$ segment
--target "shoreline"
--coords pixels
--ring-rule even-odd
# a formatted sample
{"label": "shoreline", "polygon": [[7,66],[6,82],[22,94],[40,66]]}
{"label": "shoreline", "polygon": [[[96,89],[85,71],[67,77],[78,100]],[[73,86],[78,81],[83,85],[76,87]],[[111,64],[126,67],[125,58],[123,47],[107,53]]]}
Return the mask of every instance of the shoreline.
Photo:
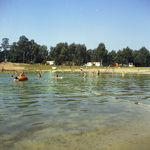
{"label": "shoreline", "polygon": [[[109,69],[104,73],[115,73],[113,74],[118,73],[122,73],[123,71],[125,75],[126,73],[128,74],[132,73],[130,74],[150,74],[150,70],[141,70],[137,71],[139,70],[125,69],[120,69],[116,68],[118,69],[114,68],[116,69],[112,68],[114,69]],[[72,73],[75,72],[94,72],[96,75],[97,69],[86,69],[82,71],[81,71],[78,69],[74,70],[76,71],[72,71]],[[50,70],[36,70],[36,71],[37,73],[41,71],[42,72],[62,72],[62,69],[58,69],[56,70],[48,69]],[[18,73],[21,72],[22,72],[22,70],[2,70],[4,71],[0,71],[0,73],[5,72],[13,72],[17,71]],[[34,72],[35,70],[28,70],[24,69],[23,71],[26,72]],[[64,72],[71,72],[71,69],[63,69]],[[100,74],[104,74],[102,73],[106,70],[104,69],[100,69],[99,68]]]}
{"label": "shoreline", "polygon": [[[123,71],[126,75],[126,73],[128,74],[132,73],[131,74],[133,73],[134,74],[150,74],[150,70],[141,70],[137,71],[139,70],[125,69],[112,69],[114,70],[110,69],[105,72],[106,73],[115,73],[113,74],[118,73],[122,73]],[[72,71],[72,73],[75,72],[92,72],[97,73],[97,69],[89,69],[81,71],[78,69],[79,70]],[[60,69],[56,70],[40,70],[43,71],[58,72],[62,72],[62,70]],[[100,69],[99,68],[100,74],[104,74],[102,73],[106,70],[104,69]],[[71,72],[71,70],[69,69],[63,69],[64,72]],[[39,71],[38,69],[37,71]]]}

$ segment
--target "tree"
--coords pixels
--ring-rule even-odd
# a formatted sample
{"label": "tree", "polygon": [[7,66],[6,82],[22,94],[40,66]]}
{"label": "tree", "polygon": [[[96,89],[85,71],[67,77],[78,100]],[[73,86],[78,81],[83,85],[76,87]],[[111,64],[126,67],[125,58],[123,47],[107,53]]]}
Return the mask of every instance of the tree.
{"label": "tree", "polygon": [[125,63],[126,63],[126,61],[123,56],[123,53],[120,49],[117,53],[117,55],[116,59],[118,63],[118,64]]}
{"label": "tree", "polygon": [[30,48],[31,61],[32,61],[33,59],[34,63],[38,62],[36,58],[38,54],[39,50],[39,45],[35,42],[34,41],[34,40],[29,41],[31,42],[31,50]]}
{"label": "tree", "polygon": [[88,63],[86,62],[91,62],[91,58],[93,57],[93,50],[91,49],[87,50],[86,53],[85,62]]}
{"label": "tree", "polygon": [[72,59],[76,57],[73,56],[76,54],[76,45],[77,44],[73,43],[69,45],[68,48],[68,60],[70,61],[74,60]]}
{"label": "tree", "polygon": [[95,49],[91,51],[91,60],[89,61],[93,62],[97,62],[98,60],[97,56],[98,57],[97,53],[97,49]]}
{"label": "tree", "polygon": [[[66,43],[59,43],[55,46],[57,47],[50,47],[50,59],[55,61],[56,64],[60,64],[60,63],[65,61],[69,59],[68,54],[68,44]],[[64,56],[65,55],[67,56]]]}
{"label": "tree", "polygon": [[51,46],[50,49],[50,57],[49,55],[50,60],[55,60],[54,57],[55,59],[54,53],[55,49],[56,48]]}
{"label": "tree", "polygon": [[74,62],[77,62],[77,64],[82,65],[84,62],[85,64],[86,50],[86,46],[83,44],[84,45],[78,44],[76,46],[76,57],[74,57]]}
{"label": "tree", "polygon": [[127,47],[123,49],[122,54],[123,52],[123,57],[125,61],[124,63],[126,64],[131,63],[133,63],[133,50],[132,50],[128,47]]}
{"label": "tree", "polygon": [[6,54],[9,48],[9,39],[7,38],[3,38],[2,40],[1,49],[3,49],[4,53],[4,57],[6,58]]}
{"label": "tree", "polygon": [[141,65],[144,66],[149,66],[150,64],[150,60],[149,62],[150,56],[150,54],[148,50],[144,47],[143,47],[139,50],[139,54],[141,58]]}
{"label": "tree", "polygon": [[108,63],[111,64],[116,63],[116,54],[117,56],[116,51],[112,50],[112,51],[108,53]]}
{"label": "tree", "polygon": [[139,50],[137,50],[133,51],[134,63],[136,66],[149,66],[150,64],[150,54],[148,50],[144,47],[143,47]]}
{"label": "tree", "polygon": [[17,44],[18,43],[14,42],[13,43],[10,47],[10,48],[7,58],[8,56],[9,61],[14,62],[19,62],[19,57],[20,57],[18,53],[17,54],[18,48]]}
{"label": "tree", "polygon": [[102,62],[100,63],[105,62],[106,64],[107,60],[107,58],[108,54],[107,56],[108,52],[105,47],[105,44],[104,43],[100,43],[97,48],[97,58],[98,62]]}
{"label": "tree", "polygon": [[25,60],[26,54],[29,50],[29,42],[27,38],[23,35],[23,36],[20,37],[18,43],[17,41],[18,46],[18,50],[19,54],[23,56],[23,58],[19,60],[22,61],[22,59],[24,64]]}
{"label": "tree", "polygon": [[39,46],[39,50],[37,55],[36,58],[38,62],[44,62],[42,61],[46,62],[48,54],[47,46],[43,45],[41,46]]}
{"label": "tree", "polygon": [[61,62],[64,62],[68,60],[68,48],[67,50],[64,46],[61,50],[61,54],[59,55]]}
{"label": "tree", "polygon": [[135,50],[133,51],[133,55],[134,61],[133,62],[135,66],[140,66],[140,59],[139,50]]}

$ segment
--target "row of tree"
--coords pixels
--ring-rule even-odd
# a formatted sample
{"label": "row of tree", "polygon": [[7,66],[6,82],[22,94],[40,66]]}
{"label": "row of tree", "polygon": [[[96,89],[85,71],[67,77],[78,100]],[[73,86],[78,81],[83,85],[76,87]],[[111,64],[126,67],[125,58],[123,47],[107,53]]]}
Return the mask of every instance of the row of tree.
{"label": "row of tree", "polygon": [[34,40],[29,41],[25,36],[21,36],[18,42],[13,42],[13,44],[11,45],[9,45],[9,39],[7,38],[3,38],[2,40],[0,56],[0,62],[3,62],[5,59],[6,58],[11,62],[17,62],[30,63],[32,61],[36,62],[34,63],[46,61],[48,58],[48,51],[47,46],[43,45],[42,46],[37,44]]}
{"label": "row of tree", "polygon": [[48,46],[42,45],[42,46],[38,44],[33,40],[28,40],[25,36],[21,36],[18,42],[15,42],[11,45],[9,45],[9,39],[7,38],[3,38],[2,40],[0,55],[0,62],[3,62],[6,58],[11,62],[18,62],[29,63],[32,61],[36,63],[41,63],[41,62],[45,63],[47,61],[53,60],[57,64],[63,63],[63,62],[67,61],[71,61],[75,62],[79,65],[81,65],[88,62],[101,62],[111,64],[115,63],[122,64],[134,63],[137,66],[150,66],[150,52],[144,47],[138,50],[133,50],[128,47],[122,49],[117,51],[113,50],[109,52],[106,48],[104,43],[100,43],[97,48],[93,49],[89,49],[87,50],[86,46],[83,44],[77,44],[73,43],[69,45],[67,44],[69,43],[59,43],[54,47],[50,47],[50,52],[47,47]]}

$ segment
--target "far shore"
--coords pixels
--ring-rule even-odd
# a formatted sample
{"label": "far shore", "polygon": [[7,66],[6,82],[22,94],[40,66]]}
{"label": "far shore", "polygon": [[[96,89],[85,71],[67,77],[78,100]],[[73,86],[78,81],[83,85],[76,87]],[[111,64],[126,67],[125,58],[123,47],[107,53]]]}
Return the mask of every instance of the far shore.
{"label": "far shore", "polygon": [[[58,66],[44,65],[34,64],[18,63],[14,63],[8,62],[4,64],[2,63],[0,63],[0,72],[4,71],[9,72],[7,71],[23,72],[21,71],[28,72],[44,72],[48,71],[53,72],[81,72],[80,68],[82,68],[82,72],[92,72],[96,73],[98,68],[100,72],[100,74],[104,73],[107,68],[108,67],[91,66],[85,67],[87,66]],[[123,73],[123,71],[125,75],[127,73],[142,74],[150,74],[150,67],[111,67],[105,72],[108,73],[114,73],[112,74],[119,73]],[[54,71],[53,67],[57,68]]]}

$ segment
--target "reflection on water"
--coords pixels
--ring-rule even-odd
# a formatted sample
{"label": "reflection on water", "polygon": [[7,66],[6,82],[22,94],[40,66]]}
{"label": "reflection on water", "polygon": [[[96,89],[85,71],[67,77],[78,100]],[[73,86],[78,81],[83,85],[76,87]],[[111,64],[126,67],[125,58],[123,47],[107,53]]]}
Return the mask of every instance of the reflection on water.
{"label": "reflection on water", "polygon": [[[42,73],[42,77],[40,80],[35,73],[26,72],[26,74],[29,79],[28,81],[14,82],[11,76],[13,73],[5,73],[0,73],[0,131],[1,135],[0,140],[4,142],[0,145],[3,149],[24,149],[24,147],[28,149],[45,149],[49,147],[53,147],[53,149],[73,149],[97,149],[100,142],[101,143],[101,147],[106,148],[114,146],[113,148],[117,149],[117,141],[120,140],[127,144],[129,139],[134,143],[133,137],[139,137],[139,143],[144,140],[147,135],[147,131],[149,130],[150,120],[149,114],[150,110],[150,75],[125,74],[123,78],[121,74],[100,74],[98,78],[96,75],[91,76],[91,73],[87,73],[87,78],[83,79],[83,73],[57,73],[59,77],[64,77],[61,79],[54,80],[55,73],[47,72]],[[136,101],[145,105],[145,106],[133,104]],[[118,96],[118,100],[114,99]],[[145,141],[144,141],[147,146],[146,139]]]}

